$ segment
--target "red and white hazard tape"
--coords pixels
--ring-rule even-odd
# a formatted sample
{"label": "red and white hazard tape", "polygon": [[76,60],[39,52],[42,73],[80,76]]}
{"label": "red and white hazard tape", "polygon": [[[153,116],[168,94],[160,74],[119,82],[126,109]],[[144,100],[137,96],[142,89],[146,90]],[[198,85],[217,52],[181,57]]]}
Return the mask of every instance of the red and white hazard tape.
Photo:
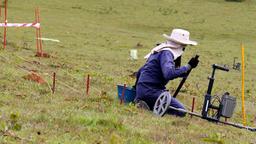
{"label": "red and white hazard tape", "polygon": [[0,23],[0,27],[29,27],[40,28],[40,23]]}

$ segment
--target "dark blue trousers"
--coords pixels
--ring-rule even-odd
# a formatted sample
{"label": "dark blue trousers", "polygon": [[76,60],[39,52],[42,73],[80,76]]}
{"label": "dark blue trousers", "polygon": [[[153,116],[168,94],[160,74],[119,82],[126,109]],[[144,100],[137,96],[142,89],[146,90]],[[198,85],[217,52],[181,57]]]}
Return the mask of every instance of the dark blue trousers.
{"label": "dark blue trousers", "polygon": [[[176,98],[172,97],[171,101],[170,106],[177,108],[184,109],[185,111],[185,108],[182,103],[177,100]],[[183,117],[187,114],[186,113],[177,111],[172,109],[168,109],[167,113],[170,114],[171,114],[178,116]]]}
{"label": "dark blue trousers", "polygon": [[[166,92],[166,90],[160,89],[156,87],[152,87],[150,84],[150,86],[145,84],[142,84],[138,83],[136,89],[136,100],[142,100],[146,102],[150,108],[152,110],[153,110],[155,103],[157,99],[161,94],[161,93]],[[185,109],[184,105],[175,98],[172,97],[172,99],[170,105],[171,106],[176,108]],[[177,111],[175,110],[170,109],[166,112],[169,114],[172,114],[178,116],[183,117],[187,114],[186,113]]]}

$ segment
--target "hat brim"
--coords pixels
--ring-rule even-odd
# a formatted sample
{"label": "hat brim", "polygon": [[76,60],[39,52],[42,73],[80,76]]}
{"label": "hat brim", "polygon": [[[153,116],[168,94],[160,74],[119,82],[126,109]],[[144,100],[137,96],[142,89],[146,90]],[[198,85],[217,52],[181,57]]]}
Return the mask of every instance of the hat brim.
{"label": "hat brim", "polygon": [[175,39],[170,38],[167,34],[163,34],[164,37],[168,40],[173,41],[177,43],[188,45],[193,45],[194,46],[199,44],[195,41],[190,40],[184,41],[179,41]]}

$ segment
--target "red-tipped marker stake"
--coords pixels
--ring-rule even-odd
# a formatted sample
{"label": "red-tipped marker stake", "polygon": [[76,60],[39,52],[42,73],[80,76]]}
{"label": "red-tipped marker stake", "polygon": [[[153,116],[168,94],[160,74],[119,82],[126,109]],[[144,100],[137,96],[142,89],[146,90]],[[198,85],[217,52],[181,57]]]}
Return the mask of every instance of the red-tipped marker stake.
{"label": "red-tipped marker stake", "polygon": [[0,4],[0,18],[2,15],[1,3]]}
{"label": "red-tipped marker stake", "polygon": [[56,79],[56,73],[54,71],[53,75],[53,79],[52,90],[53,95],[55,93]]}
{"label": "red-tipped marker stake", "polygon": [[[36,28],[36,46],[37,50],[36,54],[39,54],[40,50],[39,52],[39,37],[38,28]],[[37,7],[35,10],[35,23],[38,23],[38,18]]]}
{"label": "red-tipped marker stake", "polygon": [[4,19],[5,23],[4,32],[4,50],[6,47],[6,42],[7,44],[6,39],[6,37],[7,33],[6,35],[7,31],[7,26],[6,28],[7,22],[7,0],[5,0],[5,15]]}
{"label": "red-tipped marker stake", "polygon": [[[191,112],[194,112],[195,101],[195,97],[193,97],[192,104]],[[192,114],[191,117],[192,119]]]}
{"label": "red-tipped marker stake", "polygon": [[86,95],[89,95],[90,83],[90,75],[88,73],[87,77],[86,86]]}
{"label": "red-tipped marker stake", "polygon": [[124,103],[125,101],[125,95],[126,85],[125,83],[122,91],[122,95],[120,100],[120,104]]}
{"label": "red-tipped marker stake", "polygon": [[[38,33],[40,34],[38,34],[40,41],[39,39],[40,44],[39,42],[40,46],[39,50],[40,49],[41,56],[43,56],[43,52],[42,48],[43,50],[42,45],[42,40],[41,29],[41,25],[38,29]],[[39,24],[40,22],[40,12],[38,7],[37,10],[37,14],[38,20],[37,18]]]}

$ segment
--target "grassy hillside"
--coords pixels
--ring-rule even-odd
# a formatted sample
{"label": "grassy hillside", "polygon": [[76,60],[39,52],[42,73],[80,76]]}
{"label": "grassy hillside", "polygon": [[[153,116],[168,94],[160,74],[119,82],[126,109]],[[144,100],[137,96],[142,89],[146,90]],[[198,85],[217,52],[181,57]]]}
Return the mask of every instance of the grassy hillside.
{"label": "grassy hillside", "polygon": [[[183,58],[183,65],[195,54],[200,54],[200,65],[191,74],[178,98],[190,109],[192,96],[196,97],[196,111],[200,112],[204,94],[206,91],[208,82],[207,78],[211,71],[211,64],[217,63],[232,66],[234,57],[241,58],[240,47],[241,42],[245,44],[246,62],[246,99],[247,125],[256,126],[255,122],[256,80],[255,46],[256,32],[255,18],[256,14],[256,1],[248,0],[242,3],[219,0],[119,0],[45,0],[41,1],[27,0],[23,1],[14,0],[9,1],[8,22],[34,22],[34,8],[40,6],[43,37],[57,39],[61,42],[43,41],[44,51],[51,55],[50,59],[34,57],[36,48],[35,39],[35,30],[30,28],[8,28],[7,40],[8,44],[6,50],[0,49],[0,114],[0,143],[77,143],[167,143],[171,144],[186,143],[256,143],[255,133],[205,121],[197,118],[166,116],[162,118],[156,117],[152,113],[136,109],[133,105],[120,105],[117,99],[116,85],[121,83],[133,84],[135,79],[129,76],[145,63],[144,57],[157,42],[164,42],[163,33],[169,34],[172,28],[185,28],[191,32],[191,37],[199,42],[199,46],[187,48]],[[242,123],[241,112],[241,72],[232,69],[229,73],[217,71],[213,93],[220,95],[227,91],[237,97],[236,113],[230,121]],[[24,76],[28,75],[30,71],[36,71],[48,84],[38,84],[32,81],[24,80]],[[92,75],[90,95],[86,96],[84,79],[87,74]],[[132,62],[129,58],[129,50],[137,47],[140,59]],[[51,93],[51,79],[53,72],[57,73],[56,94]],[[174,80],[167,86],[172,90],[177,87],[179,80]],[[0,35],[2,39],[3,30]]]}

